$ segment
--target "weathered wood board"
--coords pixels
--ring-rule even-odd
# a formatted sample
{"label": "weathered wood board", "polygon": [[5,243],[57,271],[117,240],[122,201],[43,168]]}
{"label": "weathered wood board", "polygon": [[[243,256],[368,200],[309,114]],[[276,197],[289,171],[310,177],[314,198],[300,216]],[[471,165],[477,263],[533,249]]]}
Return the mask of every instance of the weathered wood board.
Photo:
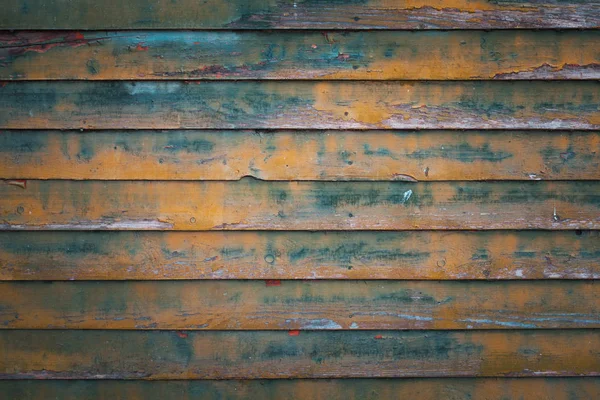
{"label": "weathered wood board", "polygon": [[2,330],[0,334],[0,379],[198,379],[293,378],[412,377],[598,376],[600,336],[593,330],[466,331],[396,331],[282,332],[271,331],[251,332],[212,331],[207,332],[162,331]]}
{"label": "weathered wood board", "polygon": [[574,81],[531,82],[527,81],[492,82],[353,82],[333,81],[315,82],[307,81],[247,82],[198,82],[61,81],[57,82],[4,82],[0,87],[0,128],[12,129],[165,129],[188,128],[228,129],[237,128],[261,129],[539,129],[600,130],[600,82]]}
{"label": "weathered wood board", "polygon": [[102,400],[162,400],[170,398],[218,400],[227,399],[304,400],[308,399],[321,400],[375,400],[382,399],[463,400],[467,398],[495,400],[541,398],[550,399],[593,400],[600,391],[600,378],[585,377],[581,378],[458,378],[451,379],[437,378],[422,379],[414,378],[390,379],[351,379],[255,380],[170,381],[66,380],[28,380],[18,381],[10,380],[0,381],[0,390],[12,399],[46,400],[50,399],[77,400],[92,398]]}
{"label": "weathered wood board", "polygon": [[90,79],[95,80],[261,79],[333,79],[470,80],[505,79],[510,80],[533,79],[600,79],[600,32],[596,31],[422,31],[418,32],[398,31],[337,32],[333,31],[238,32],[176,31],[18,31],[0,33],[0,80]]}
{"label": "weathered wood board", "polygon": [[554,0],[333,1],[329,0],[132,0],[124,4],[106,0],[5,0],[0,11],[0,219],[0,398],[123,399],[191,398],[326,399],[600,398],[600,205],[600,1]]}
{"label": "weathered wood board", "polygon": [[328,0],[236,0],[232,1],[208,0],[201,2],[193,0],[130,0],[126,4],[104,0],[94,2],[62,0],[4,0],[3,12],[0,16],[0,29],[222,29],[442,29],[571,28],[600,28],[600,5],[597,0],[577,1],[531,0],[527,1],[511,0],[494,1],[476,0],[411,1],[385,0],[334,1]]}
{"label": "weathered wood board", "polygon": [[600,132],[506,131],[272,131],[85,131],[0,131],[0,177],[6,179],[164,180],[236,180],[246,176],[267,180],[406,180],[410,181],[523,180],[600,180]]}
{"label": "weathered wood board", "polygon": [[290,182],[266,182],[246,178],[234,182],[146,181],[6,181],[0,185],[0,229],[9,230],[310,230],[395,230],[512,229],[600,229],[600,182]]}
{"label": "weathered wood board", "polygon": [[59,282],[0,282],[0,329],[113,329],[260,330],[435,329],[477,329],[600,328],[600,286],[593,281],[547,282],[450,282],[310,281],[262,281]]}
{"label": "weathered wood board", "polygon": [[192,279],[410,279],[438,280],[527,279],[600,279],[600,233],[595,231],[573,232],[507,231],[453,232],[419,231],[403,232],[128,232],[0,232],[0,280],[169,280]]}

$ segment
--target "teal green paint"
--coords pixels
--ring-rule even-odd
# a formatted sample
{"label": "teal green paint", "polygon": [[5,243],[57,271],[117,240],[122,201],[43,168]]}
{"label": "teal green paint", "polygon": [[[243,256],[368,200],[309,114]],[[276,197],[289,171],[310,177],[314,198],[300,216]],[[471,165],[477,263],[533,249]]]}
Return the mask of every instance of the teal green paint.
{"label": "teal green paint", "polygon": [[518,259],[521,258],[526,258],[530,259],[534,258],[538,256],[537,252],[533,251],[515,251],[514,253],[513,251],[513,256]]}
{"label": "teal green paint", "polygon": [[16,153],[26,155],[26,154],[38,152],[46,150],[48,145],[47,135],[39,133],[32,133],[23,134],[22,132],[8,131],[0,131],[0,153]]}
{"label": "teal green paint", "polygon": [[327,247],[322,247],[308,248],[304,247],[294,251],[290,251],[289,256],[290,262],[295,263],[307,259],[317,262],[338,262],[343,264],[347,264],[364,261],[394,261],[404,259],[413,259],[418,260],[426,258],[429,254],[425,252],[404,252],[400,250],[384,249],[369,249],[368,243],[362,242],[354,243],[349,240],[345,243],[333,248]]}
{"label": "teal green paint", "polygon": [[464,185],[460,186],[455,186],[455,194],[452,198],[452,201],[463,202],[487,202],[491,197],[493,192],[491,187],[486,185]]}
{"label": "teal green paint", "polygon": [[488,260],[489,258],[489,254],[487,249],[483,248],[479,249],[477,249],[475,253],[474,252],[471,258],[473,260]]}
{"label": "teal green paint", "polygon": [[435,148],[420,149],[408,154],[407,157],[422,160],[426,160],[432,158],[442,158],[455,160],[467,163],[472,163],[476,161],[497,162],[513,157],[513,154],[502,151],[493,151],[488,143],[478,147],[474,147],[466,141],[457,145],[449,144],[441,144]]}
{"label": "teal green paint", "polygon": [[186,251],[177,250],[173,250],[163,247],[161,250],[164,257],[168,260],[183,258],[189,258],[189,256]]}
{"label": "teal green paint", "polygon": [[353,165],[353,161],[351,159],[352,157],[355,153],[344,150],[337,153],[340,160],[349,165]]}
{"label": "teal green paint", "polygon": [[387,183],[380,185],[372,184],[356,186],[324,184],[320,183],[314,183],[315,187],[314,196],[318,207],[325,209],[335,209],[343,207],[372,207],[385,204],[402,205],[419,204],[418,194],[415,186],[398,182],[398,184],[392,183]]}
{"label": "teal green paint", "polygon": [[[130,294],[116,286],[119,284],[124,284],[124,282],[118,282],[110,283],[102,282],[98,283],[94,282],[86,282],[86,286],[82,286],[81,288],[86,294],[91,292],[86,287],[90,288],[97,293],[98,289],[102,292],[102,297],[95,307],[100,314],[105,314],[109,315],[114,314],[125,314],[130,304],[134,310],[135,308],[135,303],[133,303]],[[116,290],[110,290],[110,286],[114,286]],[[94,288],[96,285],[97,289]]]}
{"label": "teal green paint", "polygon": [[99,73],[100,71],[100,63],[95,59],[91,59],[87,61],[86,64],[87,69],[90,74],[95,75]]}
{"label": "teal green paint", "polygon": [[95,149],[96,144],[94,138],[89,135],[77,135],[78,145],[78,151],[76,155],[77,160],[83,162],[88,162],[94,157]]}
{"label": "teal green paint", "polygon": [[409,289],[404,289],[395,292],[378,295],[374,297],[374,301],[390,302],[403,304],[420,303],[428,304],[432,305],[436,304],[440,304],[440,302],[430,295],[424,293]]}
{"label": "teal green paint", "polygon": [[188,153],[199,153],[203,154],[212,152],[215,146],[214,142],[201,138],[189,139],[187,134],[181,132],[171,133],[163,145],[161,142],[160,145],[154,147],[153,151],[159,153],[167,152],[172,153],[180,152],[184,151]]}
{"label": "teal green paint", "polygon": [[554,190],[544,190],[544,186],[542,182],[523,182],[517,187],[504,190],[498,200],[503,203],[521,203],[545,201],[554,200],[574,204],[588,204],[600,208],[600,193],[590,192],[589,189],[590,182],[574,181],[569,183],[568,191],[564,191],[558,192]]}
{"label": "teal green paint", "polygon": [[226,258],[239,258],[239,257],[247,254],[247,250],[243,247],[240,246],[236,247],[225,247],[220,250],[221,255]]}
{"label": "teal green paint", "polygon": [[394,159],[398,159],[387,149],[383,148],[379,148],[375,150],[371,150],[369,144],[364,144],[363,146],[365,155],[373,155],[383,157],[388,157]]}

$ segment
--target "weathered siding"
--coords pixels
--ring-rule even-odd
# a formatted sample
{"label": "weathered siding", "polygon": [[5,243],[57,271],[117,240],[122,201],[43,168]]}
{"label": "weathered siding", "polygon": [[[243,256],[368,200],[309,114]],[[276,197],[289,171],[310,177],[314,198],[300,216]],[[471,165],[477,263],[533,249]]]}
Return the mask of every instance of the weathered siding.
{"label": "weathered siding", "polygon": [[434,79],[477,80],[500,79],[512,80],[535,79],[600,79],[600,31],[513,31],[471,32],[345,31],[237,32],[175,31],[125,31],[75,32],[71,31],[41,32],[18,31],[0,35],[0,78],[10,80],[84,79],[97,80],[168,80],[191,79],[360,79],[383,80],[390,79],[421,80]]}
{"label": "weathered siding", "polygon": [[0,168],[7,179],[193,180],[236,180],[249,176],[264,180],[316,180],[323,181],[382,180],[419,181],[521,180],[596,180],[600,169],[600,136],[597,131],[490,131],[258,131],[254,130],[220,131],[177,130],[173,131],[0,131]]}
{"label": "weathered siding", "polygon": [[600,229],[600,182],[294,182],[267,182],[246,178],[234,182],[150,181],[7,181],[0,184],[1,228],[7,230],[290,230],[375,230],[526,229]]}
{"label": "weathered siding", "polygon": [[0,349],[10,349],[0,361],[0,378],[23,379],[143,379],[153,380],[176,379],[312,378],[409,377],[598,376],[600,335],[590,330],[447,331],[291,331],[287,332],[265,331],[213,331],[207,332],[189,331],[35,330],[4,330],[0,336]]}
{"label": "weathered siding", "polygon": [[415,329],[461,329],[600,328],[600,294],[594,281],[548,282],[473,282],[352,281],[348,282],[330,281],[296,282],[268,280],[262,281],[90,282],[0,282],[0,301],[3,305],[0,323],[4,328],[37,329],[140,329],[270,330]]}
{"label": "weathered siding", "polygon": [[598,399],[600,393],[600,185],[600,1],[552,0],[335,1],[331,0],[131,0],[126,5],[106,0],[5,0],[0,13],[0,398],[21,399],[396,399]]}
{"label": "weathered siding", "polygon": [[594,231],[485,231],[335,232],[164,232],[138,231],[82,232],[32,231],[26,232],[0,232],[0,280],[130,280],[237,279],[389,279],[450,280],[541,279],[600,279],[600,234]]}
{"label": "weathered siding", "polygon": [[18,0],[5,0],[0,26],[6,29],[139,29],[155,28],[162,29],[462,29],[551,28],[600,28],[600,4],[595,0],[506,0],[496,1],[474,0],[444,0],[440,1],[424,0],[411,1],[401,0],[353,0],[349,1],[329,0],[236,0],[224,2],[220,0],[206,0],[200,3],[195,0],[182,0],[174,2],[170,0],[130,0],[126,8],[106,0],[92,2],[72,2],[68,0],[29,0],[24,3]]}
{"label": "weathered siding", "polygon": [[0,88],[0,129],[170,129],[187,128],[210,129],[517,129],[574,129],[597,130],[600,126],[600,81],[540,81],[413,82],[273,81],[232,82],[222,81],[164,81],[160,82],[104,81],[6,82]]}
{"label": "weathered siding", "polygon": [[258,399],[279,400],[283,398],[294,400],[314,399],[319,400],[371,400],[404,398],[430,400],[462,400],[466,398],[496,400],[539,398],[544,399],[585,400],[594,399],[600,390],[600,378],[589,377],[581,378],[538,378],[464,378],[442,379],[437,378],[419,379],[412,378],[386,379],[250,380],[235,381],[229,380],[150,381],[88,380],[40,380],[0,381],[0,389],[13,399],[44,400],[57,398],[63,400],[78,400],[90,398],[101,400],[161,400],[174,397],[187,400],[200,399],[214,400],[233,399]]}

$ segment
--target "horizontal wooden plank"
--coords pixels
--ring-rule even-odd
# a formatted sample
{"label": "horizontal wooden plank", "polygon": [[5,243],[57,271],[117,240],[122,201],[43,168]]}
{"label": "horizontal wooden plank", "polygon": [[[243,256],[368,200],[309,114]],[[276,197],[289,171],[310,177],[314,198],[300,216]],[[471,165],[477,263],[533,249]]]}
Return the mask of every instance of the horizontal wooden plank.
{"label": "horizontal wooden plank", "polygon": [[310,230],[387,230],[520,229],[600,229],[600,182],[282,182],[266,182],[245,178],[234,182],[146,181],[7,181],[0,185],[0,229],[9,230]]}
{"label": "horizontal wooden plank", "polygon": [[220,281],[56,282],[0,282],[0,329],[143,329],[220,330],[261,330],[428,329],[475,329],[600,328],[600,286],[593,281],[488,282],[342,281]]}
{"label": "horizontal wooden plank", "polygon": [[465,132],[449,131],[394,132],[380,131],[96,131],[82,133],[78,131],[20,131],[0,131],[0,176],[6,179],[80,179],[113,180],[236,180],[248,175],[265,180],[391,180],[425,181],[464,180],[600,180],[600,132],[593,132],[469,131]]}
{"label": "horizontal wooden plank", "polygon": [[411,232],[203,232],[0,232],[0,280],[130,280],[222,279],[459,279],[600,279],[600,233],[595,231],[573,232],[505,231],[456,232],[415,231]]}
{"label": "horizontal wooden plank", "polygon": [[200,332],[168,331],[63,331],[3,330],[0,334],[0,348],[3,352],[0,362],[0,379],[234,379],[279,378],[423,377],[578,376],[598,376],[600,337],[594,330],[482,331],[368,331],[304,332],[250,331],[240,332],[222,331]]}
{"label": "horizontal wooden plank", "polygon": [[169,381],[67,380],[46,380],[0,381],[0,390],[12,399],[46,400],[51,399],[74,400],[90,399],[103,400],[161,400],[169,398],[218,400],[227,399],[254,399],[277,400],[282,399],[299,400],[396,399],[400,398],[432,400],[462,400],[466,398],[496,400],[526,398],[585,400],[594,399],[600,391],[600,379],[592,377],[573,378],[455,378],[451,379],[437,378],[421,379],[415,378],[393,379],[352,379],[340,380],[332,379],[272,380]]}
{"label": "horizontal wooden plank", "polygon": [[0,33],[0,80],[88,79],[93,80],[255,79],[341,79],[458,80],[501,79],[515,80],[528,79],[600,79],[600,32],[596,31],[424,31],[418,32],[396,31],[339,32],[290,31],[279,32],[135,31],[19,31]]}
{"label": "horizontal wooden plank", "polygon": [[258,82],[191,82],[67,81],[49,82],[4,82],[0,87],[0,128],[29,129],[144,129],[197,128],[224,129],[236,128],[261,129],[375,129],[379,128],[392,129],[596,129],[600,129],[600,82],[571,81],[533,82],[526,81],[484,82],[320,82],[298,81]]}
{"label": "horizontal wooden plank", "polygon": [[483,0],[403,1],[378,0],[344,1],[316,0],[268,0],[236,1],[207,0],[200,3],[193,0],[181,0],[176,2],[169,0],[130,0],[126,6],[106,0],[91,2],[60,0],[29,0],[25,3],[18,0],[5,0],[3,12],[0,16],[0,29],[137,29],[142,28],[165,29],[258,29],[270,28],[293,29],[416,29],[539,28],[600,28],[600,5],[596,0],[580,1],[532,0],[528,1],[508,0],[491,2]]}

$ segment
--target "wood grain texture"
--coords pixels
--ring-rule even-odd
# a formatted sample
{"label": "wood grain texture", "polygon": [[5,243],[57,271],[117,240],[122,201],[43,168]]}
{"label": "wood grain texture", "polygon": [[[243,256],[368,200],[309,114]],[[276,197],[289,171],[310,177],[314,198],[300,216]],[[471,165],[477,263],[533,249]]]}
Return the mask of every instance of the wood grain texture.
{"label": "wood grain texture", "polygon": [[538,279],[600,279],[600,233],[594,231],[576,232],[559,231],[555,232],[526,231],[514,232],[483,231],[477,232],[446,232],[424,231],[402,232],[96,232],[55,232],[0,232],[0,280],[167,280],[190,279],[423,279],[427,280]]}
{"label": "wood grain texture", "polygon": [[588,400],[596,398],[600,390],[600,379],[592,377],[576,378],[456,378],[452,379],[434,378],[427,379],[409,378],[400,379],[292,380],[157,381],[64,380],[48,380],[0,381],[0,390],[12,399],[45,400],[51,399],[72,400],[96,399],[101,400],[160,400],[175,398],[184,400],[201,399],[212,400],[235,399],[255,399],[278,400],[283,398],[293,400],[373,400],[386,399],[463,400],[468,398],[494,400],[539,398],[561,400]]}
{"label": "wood grain texture", "polygon": [[302,332],[298,335],[275,331],[241,332],[214,331],[207,332],[157,331],[90,331],[72,330],[64,331],[2,330],[0,337],[0,379],[213,379],[373,377],[443,377],[560,376],[598,376],[600,337],[594,330],[484,331],[370,331]]}
{"label": "wood grain texture", "polygon": [[477,329],[600,328],[600,286],[593,281],[545,282],[498,282],[330,281],[261,281],[66,282],[0,282],[0,329],[108,329],[249,330],[336,330],[359,329]]}
{"label": "wood grain texture", "polygon": [[519,80],[524,79],[600,79],[600,33],[596,31],[491,31],[422,31],[418,32],[396,31],[339,32],[331,31],[256,32],[158,31],[19,31],[0,33],[0,80],[88,79],[93,80],[137,80],[212,79],[335,79],[464,80],[497,79]]}
{"label": "wood grain texture", "polygon": [[6,230],[306,230],[388,230],[523,229],[600,229],[600,183],[593,182],[377,182],[267,182],[246,178],[237,182],[93,181],[6,181],[0,185],[0,228]]}
{"label": "wood grain texture", "polygon": [[490,29],[521,28],[600,28],[600,5],[596,0],[581,1],[531,0],[527,1],[511,0],[490,1],[478,0],[445,0],[441,1],[421,0],[416,1],[376,0],[335,1],[327,0],[272,0],[232,1],[208,0],[200,3],[193,0],[169,1],[132,0],[125,5],[104,0],[95,2],[60,0],[5,0],[3,12],[0,18],[0,29],[137,29],[141,28],[168,29],[259,29],[271,28],[286,29]]}
{"label": "wood grain texture", "polygon": [[510,131],[504,132],[408,131],[187,131],[95,131],[82,133],[78,131],[0,131],[0,176],[6,179],[83,179],[106,180],[236,180],[246,176],[267,180],[401,180],[414,181],[517,180],[600,180],[600,132],[540,132]]}
{"label": "wood grain texture", "polygon": [[232,128],[265,129],[484,129],[600,129],[600,82],[571,81],[535,82],[522,81],[488,82],[320,82],[298,81],[258,82],[187,82],[61,81],[57,82],[4,82],[0,87],[0,128],[29,129],[152,129],[193,128],[228,129]]}

